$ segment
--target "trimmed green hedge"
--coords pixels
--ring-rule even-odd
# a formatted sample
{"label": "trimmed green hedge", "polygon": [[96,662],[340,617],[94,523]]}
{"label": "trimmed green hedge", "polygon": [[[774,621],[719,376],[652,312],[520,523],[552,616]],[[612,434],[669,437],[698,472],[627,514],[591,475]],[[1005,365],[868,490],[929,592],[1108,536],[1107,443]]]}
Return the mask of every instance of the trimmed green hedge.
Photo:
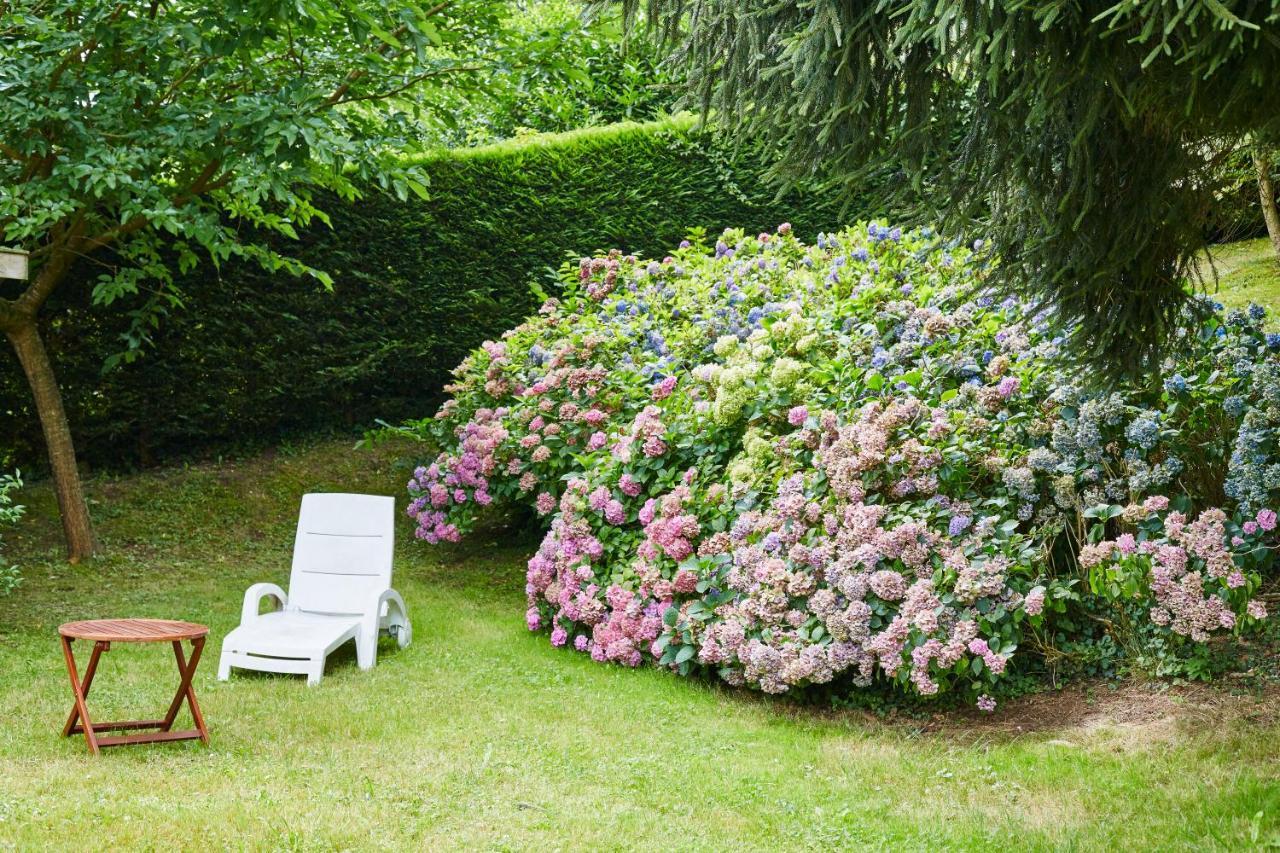
{"label": "trimmed green hedge", "polygon": [[[812,194],[777,197],[761,177],[766,165],[756,153],[727,151],[694,129],[687,118],[641,125],[625,124],[435,155],[425,160],[431,174],[430,201],[401,201],[374,194],[355,204],[330,203],[333,229],[315,229],[284,250],[334,275],[334,290],[242,265],[201,269],[181,282],[186,308],[169,315],[144,358],[103,374],[104,358],[120,349],[127,322],[120,311],[91,306],[85,288],[68,288],[47,307],[45,331],[83,460],[96,467],[122,468],[274,442],[284,435],[361,428],[378,418],[420,416],[434,404],[450,371],[471,347],[513,325],[535,305],[529,282],[548,284],[563,261],[609,247],[651,256],[672,247],[694,226],[713,232],[729,225],[765,229],[789,219],[801,235],[837,227],[842,217],[835,201]],[[0,462],[37,468],[43,459],[42,439],[16,359],[0,358],[0,407],[11,425],[0,439]],[[848,217],[878,212],[871,209],[845,211]]]}

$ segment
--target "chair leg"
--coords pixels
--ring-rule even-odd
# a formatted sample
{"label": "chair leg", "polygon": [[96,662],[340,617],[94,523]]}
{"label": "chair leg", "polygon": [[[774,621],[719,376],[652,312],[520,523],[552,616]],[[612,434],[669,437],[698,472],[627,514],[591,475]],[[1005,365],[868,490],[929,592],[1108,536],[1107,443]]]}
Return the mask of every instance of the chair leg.
{"label": "chair leg", "polygon": [[230,678],[231,666],[227,651],[224,650],[220,656],[217,678],[220,681],[226,681]]}
{"label": "chair leg", "polygon": [[371,637],[361,632],[356,638],[358,668],[366,670],[373,668],[376,662],[377,642],[378,633],[374,632]]}
{"label": "chair leg", "polygon": [[326,657],[320,656],[312,659],[310,669],[307,674],[307,686],[313,686],[319,684],[323,676]]}

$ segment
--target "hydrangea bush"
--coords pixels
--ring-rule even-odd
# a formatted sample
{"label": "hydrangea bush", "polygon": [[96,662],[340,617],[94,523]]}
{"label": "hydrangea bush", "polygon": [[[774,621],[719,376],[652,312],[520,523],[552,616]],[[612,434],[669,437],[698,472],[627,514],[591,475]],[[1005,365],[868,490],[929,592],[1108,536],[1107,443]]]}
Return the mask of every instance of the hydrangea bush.
{"label": "hydrangea bush", "polygon": [[1219,313],[1186,333],[1161,385],[1097,391],[1060,356],[1061,332],[1047,315],[984,291],[991,256],[982,249],[872,223],[802,244],[785,225],[757,236],[727,230],[712,247],[687,240],[660,262],[612,253],[584,260],[534,317],[472,353],[459,368],[438,415],[408,427],[441,449],[408,483],[419,538],[432,543],[460,539],[489,507],[528,507],[548,531],[527,569],[527,626],[596,660],[707,673],[774,694],[838,680],[859,687],[886,680],[921,696],[958,692],[990,711],[1011,668],[1032,671],[1074,611],[1084,606],[1142,610],[1145,628],[1185,640],[1184,656],[1215,633],[1243,631],[1266,615],[1256,594],[1270,561],[1280,476],[1280,339],[1262,332],[1262,311]]}

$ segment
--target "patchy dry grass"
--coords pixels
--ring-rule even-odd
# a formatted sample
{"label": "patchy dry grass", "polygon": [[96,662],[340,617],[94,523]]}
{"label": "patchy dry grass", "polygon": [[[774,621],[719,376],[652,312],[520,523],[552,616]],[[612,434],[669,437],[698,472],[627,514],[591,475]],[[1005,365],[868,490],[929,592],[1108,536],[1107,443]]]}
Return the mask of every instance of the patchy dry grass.
{"label": "patchy dry grass", "polygon": [[[959,712],[924,720],[883,721],[860,713],[822,712],[653,671],[601,666],[552,647],[523,628],[523,560],[534,546],[520,531],[497,531],[464,547],[431,550],[414,543],[402,525],[395,577],[415,620],[415,643],[406,650],[385,648],[375,672],[360,673],[349,650],[336,656],[322,685],[309,690],[300,678],[238,675],[226,684],[214,680],[218,639],[234,626],[244,588],[254,580],[285,581],[298,497],[308,490],[340,489],[400,494],[404,445],[366,452],[331,443],[270,457],[92,482],[91,490],[106,557],[72,567],[60,560],[51,496],[41,487],[26,492],[33,511],[8,546],[25,567],[26,583],[0,607],[0,846],[22,849],[229,848],[344,849],[373,847],[527,849],[1028,848],[1234,848],[1280,840],[1280,733],[1274,696],[1231,695],[1221,689],[1169,690],[1159,685],[1089,686],[1015,702],[990,719]],[[55,636],[60,621],[114,615],[161,616],[207,622],[214,636],[196,682],[214,740],[209,748],[193,743],[116,750],[92,760],[80,740],[58,738],[70,695]],[[118,646],[106,658],[90,704],[100,717],[144,713],[168,700],[173,663],[155,649]]]}

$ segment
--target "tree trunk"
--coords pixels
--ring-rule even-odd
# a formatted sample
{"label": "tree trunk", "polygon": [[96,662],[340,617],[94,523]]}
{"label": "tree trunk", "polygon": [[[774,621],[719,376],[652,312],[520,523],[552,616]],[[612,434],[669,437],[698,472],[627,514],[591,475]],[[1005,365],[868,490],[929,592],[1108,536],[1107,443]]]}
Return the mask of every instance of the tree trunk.
{"label": "tree trunk", "polygon": [[77,465],[71,433],[58,385],[46,350],[33,319],[6,332],[28,379],[44,435],[67,545],[68,557],[73,562],[92,556],[97,547]]}
{"label": "tree trunk", "polygon": [[1253,159],[1257,174],[1260,199],[1264,218],[1270,239],[1277,256],[1280,257],[1280,210],[1277,206],[1275,187],[1271,178],[1271,154],[1256,153]]}

